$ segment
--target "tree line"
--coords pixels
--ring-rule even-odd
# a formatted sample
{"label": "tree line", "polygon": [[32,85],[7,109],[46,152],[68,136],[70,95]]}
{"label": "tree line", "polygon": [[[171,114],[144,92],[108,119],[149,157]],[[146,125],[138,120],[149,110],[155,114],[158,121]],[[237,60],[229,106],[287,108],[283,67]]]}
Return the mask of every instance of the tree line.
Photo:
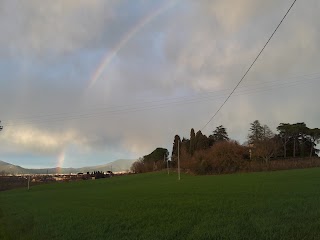
{"label": "tree line", "polygon": [[[312,159],[312,163],[306,158],[317,157],[318,150],[315,145],[320,142],[320,130],[317,128],[308,128],[304,122],[300,122],[292,124],[288,123],[280,123],[277,129],[277,133],[273,133],[267,125],[261,124],[259,120],[256,120],[250,124],[248,132],[247,141],[241,145],[236,141],[229,138],[226,128],[222,125],[218,126],[208,137],[200,131],[196,131],[192,128],[190,132],[190,138],[182,138],[178,135],[174,136],[170,165],[173,168],[177,167],[178,155],[180,156],[180,165],[183,170],[200,174],[217,173],[226,173],[240,171],[247,171],[254,170],[258,167],[263,169],[267,166],[273,169],[281,168],[302,167],[306,165],[310,166],[318,163],[318,161]],[[167,149],[158,148],[151,153],[141,158],[132,167],[133,172],[145,172],[163,169],[167,167],[167,159],[169,154]]]}

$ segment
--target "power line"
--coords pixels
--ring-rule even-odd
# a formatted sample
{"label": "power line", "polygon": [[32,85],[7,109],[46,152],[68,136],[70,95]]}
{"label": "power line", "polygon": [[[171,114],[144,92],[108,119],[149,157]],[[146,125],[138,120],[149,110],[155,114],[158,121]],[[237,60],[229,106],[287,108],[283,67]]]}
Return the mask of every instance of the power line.
{"label": "power line", "polygon": [[[25,119],[23,123],[10,123],[6,125],[9,127],[21,125],[39,124],[43,124],[68,120],[72,120],[85,119],[97,117],[123,114],[132,113],[149,110],[151,110],[169,107],[175,105],[175,106],[180,105],[190,104],[207,101],[217,100],[225,98],[225,94],[222,95],[206,96],[171,102],[163,103],[156,105],[144,106],[132,108],[115,110],[102,112],[81,114],[79,115],[74,115],[64,116],[46,119]],[[251,94],[261,93],[275,89],[279,90],[278,89],[296,86],[300,84],[305,84],[308,82],[300,80],[300,81],[291,82],[289,85],[285,83],[279,84],[275,84],[267,86],[249,89],[245,89],[241,91],[237,91],[233,96],[241,96]],[[311,80],[320,80],[318,78]]]}
{"label": "power line", "polygon": [[[215,98],[215,94],[225,96],[230,89],[223,89],[216,91],[211,91],[203,92],[198,94],[194,94],[187,96],[178,97],[170,98],[159,100],[139,102],[126,105],[111,106],[107,106],[98,108],[88,109],[90,111],[85,112],[81,111],[53,113],[49,114],[33,115],[20,115],[13,119],[7,119],[7,122],[28,121],[37,121],[50,119],[59,117],[63,118],[67,118],[76,116],[80,116],[103,113],[109,113],[126,111],[137,108],[155,107],[159,105],[168,104],[174,104],[178,102],[183,101],[183,102],[188,101],[200,99],[210,99]],[[243,91],[259,89],[261,88],[249,88],[261,85],[267,85],[264,87],[271,87],[279,85],[283,86],[289,84],[292,86],[292,84],[299,84],[299,82],[304,82],[314,80],[319,80],[320,76],[318,72],[317,74],[312,74],[296,76],[292,77],[301,79],[294,81],[287,81],[291,79],[284,79],[284,81],[279,79],[266,81],[261,82],[247,85],[243,85],[236,90],[242,89]]]}
{"label": "power line", "polygon": [[[149,104],[166,103],[170,103],[174,100],[190,100],[191,98],[206,97],[206,96],[211,97],[212,94],[226,92],[232,90],[230,87],[225,89],[218,90],[212,91],[207,91],[194,94],[186,96],[166,98],[167,99],[151,100],[134,102],[130,104],[122,105],[116,105],[110,106],[103,104],[95,104],[88,107],[92,108],[84,109],[79,111],[67,112],[45,113],[39,113],[36,115],[30,115],[22,113],[13,117],[15,119],[5,119],[7,123],[8,121],[12,122],[21,121],[44,120],[48,118],[57,117],[59,116],[64,117],[72,116],[81,114],[94,114],[98,111],[110,110],[114,111],[121,110],[125,110],[130,107],[137,107],[135,106],[144,107],[150,107]],[[240,86],[238,89],[248,88],[254,86],[272,83],[274,82],[279,83],[280,81],[293,79],[298,78],[305,81],[318,79],[320,76],[320,71],[315,73],[307,74],[290,76],[290,78],[283,79],[279,79],[244,85]]]}
{"label": "power line", "polygon": [[214,114],[204,126],[201,130],[203,130],[213,119],[219,112],[229,99],[246,76],[251,69],[262,53],[274,35],[290,11],[294,5],[296,1],[296,0],[293,1],[293,2],[284,16],[281,20],[280,22],[267,41],[259,53],[250,66],[240,80],[235,87],[222,104]]}
{"label": "power line", "polygon": [[[84,113],[76,115],[77,114],[71,114],[63,116],[59,116],[59,115],[48,118],[42,118],[36,119],[38,118],[11,120],[7,126],[26,125],[26,124],[52,122],[70,120],[84,119],[93,117],[104,116],[108,114],[111,115],[125,113],[129,113],[141,111],[150,110],[168,107],[175,105],[182,105],[214,100],[224,98],[226,94],[218,95],[208,96],[203,96],[195,98],[188,98],[190,99],[185,98],[177,101],[166,102],[155,105],[138,106],[138,107],[118,109],[105,111],[88,113]],[[258,93],[268,91],[275,89],[285,88],[298,85],[303,83],[304,84],[309,83],[304,80],[287,83],[274,84],[266,86],[248,89],[244,89],[241,91],[237,91],[236,95],[233,96],[239,96]],[[319,80],[319,77],[314,79],[308,79],[311,80]],[[23,121],[22,124],[16,121]]]}

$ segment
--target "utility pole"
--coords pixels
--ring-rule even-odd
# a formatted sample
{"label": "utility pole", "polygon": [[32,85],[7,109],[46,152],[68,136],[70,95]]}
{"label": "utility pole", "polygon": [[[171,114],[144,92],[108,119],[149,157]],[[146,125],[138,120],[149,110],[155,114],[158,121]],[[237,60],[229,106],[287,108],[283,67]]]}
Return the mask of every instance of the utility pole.
{"label": "utility pole", "polygon": [[180,149],[180,145],[178,140],[178,180],[182,179],[180,177],[180,155],[179,157],[180,153],[179,155]]}
{"label": "utility pole", "polygon": [[28,177],[28,191],[30,188],[30,174]]}
{"label": "utility pole", "polygon": [[169,170],[168,159],[166,160],[165,156],[166,156],[164,153],[164,161],[166,161],[167,165],[167,173],[169,176]]}

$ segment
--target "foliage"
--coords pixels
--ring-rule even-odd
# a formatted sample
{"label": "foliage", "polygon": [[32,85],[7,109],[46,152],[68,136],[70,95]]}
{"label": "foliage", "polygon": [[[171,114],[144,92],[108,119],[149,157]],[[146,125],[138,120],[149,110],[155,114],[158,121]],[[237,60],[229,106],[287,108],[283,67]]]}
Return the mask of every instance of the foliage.
{"label": "foliage", "polygon": [[149,154],[144,156],[143,159],[144,162],[153,162],[166,161],[168,159],[169,153],[167,149],[163,148],[156,148],[154,151]]}
{"label": "foliage", "polygon": [[95,179],[105,178],[106,177],[104,173],[101,171],[95,171],[90,174],[91,177],[95,177]]}
{"label": "foliage", "polygon": [[248,139],[249,144],[255,144],[257,142],[262,140],[264,135],[264,129],[262,125],[260,124],[259,120],[255,120],[254,122],[250,124],[251,126],[249,130]]}
{"label": "foliage", "polygon": [[213,142],[222,141],[228,141],[229,139],[225,126],[224,128],[223,125],[221,125],[219,126],[214,130],[212,135],[209,136],[210,139],[213,139]]}
{"label": "foliage", "polygon": [[290,135],[291,129],[290,131],[291,125],[288,123],[280,123],[280,124],[277,128],[278,133],[279,131],[279,136],[281,141],[284,148],[283,154],[285,159],[287,155],[287,145],[290,140],[291,134]]}
{"label": "foliage", "polygon": [[315,144],[313,141],[312,132],[306,125],[307,124],[303,123],[296,123],[292,124],[286,123],[281,123],[277,128],[279,135],[278,135],[282,143],[283,147],[283,154],[284,158],[288,157],[294,157],[301,156],[299,157],[310,156],[316,156],[317,149],[314,148]]}
{"label": "foliage", "polygon": [[133,163],[131,167],[131,171],[135,173],[141,173],[153,171],[153,164],[151,162],[147,163],[144,162],[142,157],[141,159],[140,157],[140,159]]}
{"label": "foliage", "polygon": [[271,139],[275,136],[275,135],[267,125],[264,125],[263,127],[263,131],[262,140]]}
{"label": "foliage", "polygon": [[174,140],[172,151],[171,160],[172,165],[175,166],[176,166],[178,157],[178,149],[181,144],[181,140],[179,135],[175,135]]}
{"label": "foliage", "polygon": [[191,157],[186,154],[182,154],[181,159],[181,168],[185,170],[193,172],[197,174],[211,174],[232,173],[240,170],[243,165],[245,164],[245,160],[248,158],[247,153],[248,152],[246,147],[240,145],[236,142],[232,141],[219,141],[212,146],[208,149],[205,149],[195,152],[194,156]]}
{"label": "foliage", "polygon": [[131,167],[131,171],[135,173],[141,173],[153,171],[160,170],[166,167],[166,161],[168,161],[168,159],[169,153],[167,149],[163,148],[156,148],[154,151],[135,162],[133,163]]}
{"label": "foliage", "polygon": [[244,161],[246,157],[247,153],[247,148],[238,144],[237,142],[233,141],[228,141],[230,142],[224,141],[226,142],[218,142],[211,148],[210,155],[210,161],[212,168],[212,172],[215,173],[219,174],[224,173],[233,173],[238,171],[241,169],[245,162]]}
{"label": "foliage", "polygon": [[204,136],[200,130],[196,133],[195,139],[196,145],[195,150],[197,151],[209,148],[210,144],[209,145],[209,140],[205,134]]}
{"label": "foliage", "polygon": [[262,140],[257,142],[252,149],[252,157],[255,159],[262,159],[267,163],[269,162],[270,158],[276,156],[277,153],[279,149],[280,145],[279,141],[277,137],[272,137],[274,138],[266,138]]}
{"label": "foliage", "polygon": [[196,142],[195,137],[195,132],[193,128],[192,128],[190,132],[190,148],[189,146],[190,151],[189,151],[192,157],[193,153],[194,155],[195,149],[195,140]]}
{"label": "foliage", "polygon": [[278,139],[267,125],[262,126],[258,120],[257,120],[252,123],[251,124],[250,132],[248,136],[249,142],[251,143],[250,146],[251,155],[253,160],[257,160],[262,159],[267,163],[269,162],[270,158],[276,156],[278,152],[280,144]]}
{"label": "foliage", "polygon": [[[177,167],[178,155],[180,156],[180,166],[183,171],[199,174],[210,174],[231,173],[250,168],[249,160],[257,160],[268,165],[271,160],[279,161],[283,157],[316,157],[318,151],[315,147],[320,140],[320,129],[309,129],[304,122],[291,124],[287,123],[281,123],[277,128],[279,134],[274,134],[267,125],[263,125],[256,119],[250,126],[248,137],[248,145],[245,147],[229,139],[226,129],[223,125],[218,126],[209,137],[205,135],[200,131],[195,132],[193,127],[190,132],[190,140],[184,137],[181,139],[179,135],[175,135],[173,145],[170,167],[174,168]],[[137,173],[159,170],[166,167],[166,163],[160,159],[162,159],[164,149],[159,149],[145,156],[132,166],[132,170]]]}
{"label": "foliage", "polygon": [[290,133],[293,140],[293,157],[296,157],[296,155],[297,141],[302,140],[306,132],[307,128],[305,123],[294,123],[296,124],[292,124],[290,128]]}

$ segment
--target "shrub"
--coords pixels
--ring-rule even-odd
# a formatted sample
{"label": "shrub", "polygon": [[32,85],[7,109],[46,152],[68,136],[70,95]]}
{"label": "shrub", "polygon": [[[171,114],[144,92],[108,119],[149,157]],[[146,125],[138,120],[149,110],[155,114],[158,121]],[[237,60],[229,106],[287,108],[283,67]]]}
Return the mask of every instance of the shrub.
{"label": "shrub", "polygon": [[216,143],[210,148],[206,150],[197,151],[191,159],[191,160],[188,164],[189,169],[191,169],[194,173],[199,174],[210,174],[233,173],[239,171],[244,168],[247,163],[245,159],[248,159],[248,149],[234,141],[221,141]]}
{"label": "shrub", "polygon": [[238,171],[242,169],[246,163],[245,160],[247,154],[247,150],[246,147],[239,145],[237,142],[233,141],[224,141],[214,144],[213,146],[209,154],[210,154],[210,159],[212,170],[215,173],[233,173]]}

